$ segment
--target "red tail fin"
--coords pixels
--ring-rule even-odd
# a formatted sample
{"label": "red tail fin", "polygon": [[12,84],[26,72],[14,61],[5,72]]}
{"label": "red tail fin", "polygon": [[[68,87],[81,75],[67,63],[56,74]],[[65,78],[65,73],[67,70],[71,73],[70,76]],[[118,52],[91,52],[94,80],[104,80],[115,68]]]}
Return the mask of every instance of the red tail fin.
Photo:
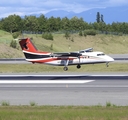
{"label": "red tail fin", "polygon": [[36,52],[37,50],[33,43],[31,42],[30,38],[25,38],[27,39],[20,39],[20,41],[19,42],[22,49],[22,50],[30,52]]}

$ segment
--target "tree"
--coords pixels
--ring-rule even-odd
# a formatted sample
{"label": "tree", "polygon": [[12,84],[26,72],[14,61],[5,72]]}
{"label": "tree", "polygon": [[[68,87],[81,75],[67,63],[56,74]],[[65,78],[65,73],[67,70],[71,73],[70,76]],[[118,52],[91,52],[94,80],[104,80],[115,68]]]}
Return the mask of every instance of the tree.
{"label": "tree", "polygon": [[61,18],[59,17],[57,17],[56,20],[56,27],[58,31],[61,30],[62,30]]}
{"label": "tree", "polygon": [[83,18],[80,18],[79,20],[79,18],[75,16],[76,17],[71,18],[70,23],[70,29],[73,30],[79,31],[80,30],[84,30],[84,22]]}
{"label": "tree", "polygon": [[[74,17],[70,19],[69,19],[66,17],[62,18],[62,19],[59,17],[56,18],[54,17],[53,16],[48,19],[43,15],[38,16],[40,17],[32,16],[26,16],[23,18],[20,17],[20,16],[13,14],[15,15],[9,15],[8,17],[0,19],[0,29],[5,30],[5,31],[13,33],[21,31],[30,31],[36,33],[39,31],[44,33],[48,32],[61,31],[59,30],[64,31],[70,32],[73,31],[81,31],[88,30],[92,29],[104,32],[106,31],[106,33],[109,32],[116,32],[116,34],[121,33],[128,34],[128,23],[122,22],[124,23],[114,22],[111,24],[106,24],[104,21],[103,15],[100,15],[100,14],[98,11],[96,17],[96,22],[92,23],[88,23],[83,20],[83,18]],[[66,36],[67,38],[67,35]]]}
{"label": "tree", "polygon": [[32,31],[37,32],[39,28],[39,26],[37,18],[34,16],[25,16],[24,23],[24,29],[28,31]]}
{"label": "tree", "polygon": [[42,39],[43,38],[47,40],[53,40],[53,35],[50,33],[43,33],[42,35]]}
{"label": "tree", "polygon": [[105,23],[104,22],[104,19],[102,14],[101,16],[101,22]]}
{"label": "tree", "polygon": [[70,33],[66,31],[65,35],[66,39],[70,38]]}
{"label": "tree", "polygon": [[79,36],[83,36],[83,35],[82,31],[79,31]]}
{"label": "tree", "polygon": [[93,30],[85,30],[84,32],[84,36],[89,35],[95,36],[97,33],[96,31],[92,29]]}
{"label": "tree", "polygon": [[93,25],[93,29],[98,30],[100,29],[99,23],[95,22],[91,25]]}
{"label": "tree", "polygon": [[68,31],[71,29],[70,25],[70,21],[67,17],[63,17],[65,18],[62,18],[61,25],[62,23],[62,29]]}
{"label": "tree", "polygon": [[20,32],[16,32],[12,33],[13,38],[16,39],[20,34]]}
{"label": "tree", "polygon": [[52,15],[52,17],[48,19],[47,24],[47,31],[50,32],[54,31],[58,31],[57,22],[56,17],[55,19]]}
{"label": "tree", "polygon": [[15,48],[17,47],[17,43],[16,40],[12,40],[10,44],[10,47]]}
{"label": "tree", "polygon": [[1,23],[2,21],[2,29],[8,32],[14,33],[13,32],[21,31],[23,27],[21,26],[23,26],[21,17],[17,15],[13,14],[15,15],[11,15],[6,18],[2,19]]}
{"label": "tree", "polygon": [[47,19],[42,13],[42,16],[41,14],[39,18],[37,18],[39,27],[37,28],[39,28],[38,31],[46,32],[46,29]]}
{"label": "tree", "polygon": [[100,14],[101,13],[97,12],[97,18],[96,16],[97,23],[100,23]]}

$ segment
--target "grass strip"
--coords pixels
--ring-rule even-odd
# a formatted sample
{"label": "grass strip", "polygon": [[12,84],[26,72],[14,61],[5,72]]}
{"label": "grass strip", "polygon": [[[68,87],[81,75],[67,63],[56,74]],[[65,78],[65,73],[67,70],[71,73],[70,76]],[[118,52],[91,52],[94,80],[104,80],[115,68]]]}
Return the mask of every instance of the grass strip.
{"label": "grass strip", "polygon": [[66,106],[5,106],[1,106],[0,109],[0,119],[3,120],[127,120],[128,116],[128,106],[109,106],[111,107],[103,106]]}

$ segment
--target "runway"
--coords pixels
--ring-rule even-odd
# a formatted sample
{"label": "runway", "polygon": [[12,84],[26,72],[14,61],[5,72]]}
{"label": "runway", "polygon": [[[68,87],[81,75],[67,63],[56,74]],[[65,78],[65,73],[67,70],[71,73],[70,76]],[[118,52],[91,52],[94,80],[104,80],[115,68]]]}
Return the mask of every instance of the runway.
{"label": "runway", "polygon": [[4,74],[6,75],[1,74],[0,77],[0,102],[3,101],[7,101],[12,105],[30,105],[30,102],[34,102],[38,104],[39,105],[87,105],[85,106],[94,105],[106,105],[107,102],[110,102],[115,105],[121,105],[123,106],[128,105],[128,74],[122,74],[115,75],[118,73],[114,74],[92,74],[90,73],[86,74],[82,73],[77,75],[75,74],[70,74],[66,75],[62,74],[61,75],[53,74],[52,75],[46,74],[42,75],[38,74],[34,75],[30,74],[28,75],[24,74],[18,75],[19,74],[9,75]]}

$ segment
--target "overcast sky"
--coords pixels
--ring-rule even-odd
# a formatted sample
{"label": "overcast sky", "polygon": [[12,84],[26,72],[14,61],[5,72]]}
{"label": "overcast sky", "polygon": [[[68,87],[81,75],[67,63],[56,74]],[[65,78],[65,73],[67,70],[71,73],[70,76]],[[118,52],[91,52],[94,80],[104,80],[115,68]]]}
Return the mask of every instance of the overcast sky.
{"label": "overcast sky", "polygon": [[37,13],[41,13],[44,14],[50,11],[55,10],[59,10],[72,11],[76,13],[77,13],[88,10],[94,8],[99,8],[112,7],[128,5],[128,0],[1,0],[0,3],[0,18],[3,17],[7,17],[9,15],[16,14],[21,16],[33,14]]}

